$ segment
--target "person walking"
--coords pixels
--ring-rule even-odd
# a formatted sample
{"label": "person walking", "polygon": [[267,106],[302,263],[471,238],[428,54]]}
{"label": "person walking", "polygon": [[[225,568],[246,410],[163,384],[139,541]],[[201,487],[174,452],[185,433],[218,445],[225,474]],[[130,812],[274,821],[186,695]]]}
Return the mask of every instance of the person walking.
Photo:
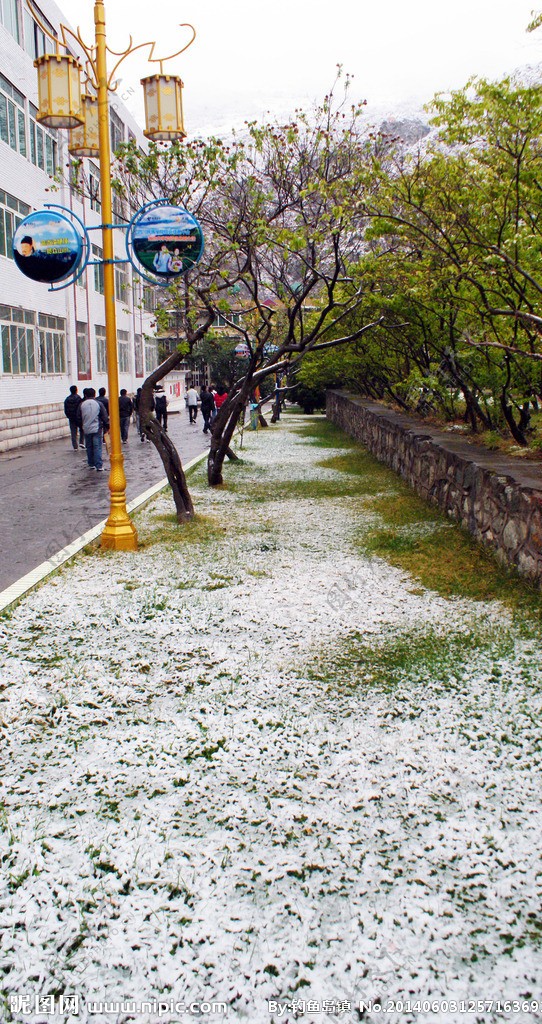
{"label": "person walking", "polygon": [[[100,387],[97,397],[98,402],[103,405],[108,420],[109,418],[109,400],[106,395],[106,391],[105,387]],[[104,444],[108,455],[110,455],[110,450],[111,446],[110,439],[110,431],[104,427],[102,431]]]}
{"label": "person walking", "polygon": [[161,385],[157,385],[155,389],[154,399],[155,403],[155,413],[157,421],[167,433],[168,414],[167,412],[168,400],[163,388]]}
{"label": "person walking", "polygon": [[215,385],[211,383],[209,387],[209,390],[213,398],[214,407],[211,414],[210,421],[211,427],[216,417],[217,413],[216,402],[217,390]]}
{"label": "person walking", "polygon": [[121,439],[123,443],[127,443],[130,420],[134,407],[131,399],[127,393],[127,389],[123,388],[120,392],[119,401],[120,430],[121,434]]}
{"label": "person walking", "polygon": [[226,389],[223,387],[219,387],[214,397],[215,402],[215,406],[218,411],[227,399],[228,395]]}
{"label": "person walking", "polygon": [[[78,393],[78,389],[76,385],[70,386],[70,393],[64,401],[64,412],[69,422],[72,446],[74,450],[85,449],[83,430],[77,423],[77,411],[82,402],[82,398]],[[79,445],[76,437],[79,433]]]}
{"label": "person walking", "polygon": [[198,395],[196,390],[193,385],[188,389],[186,397],[189,414],[189,420],[190,424],[195,424],[196,422],[198,406]]}
{"label": "person walking", "polygon": [[214,397],[211,391],[207,389],[206,384],[201,387],[200,399],[202,416],[204,421],[203,433],[209,433],[212,415],[215,410],[215,402]]}
{"label": "person walking", "polygon": [[86,388],[83,393],[84,397],[78,409],[78,416],[84,433],[88,467],[99,472],[103,472],[102,450],[102,428],[109,429],[109,420],[104,405],[96,399],[96,393],[94,388]]}
{"label": "person walking", "polygon": [[[138,387],[133,401],[136,420],[136,428],[137,432],[141,435],[140,411],[139,413],[142,390],[142,387]],[[143,440],[143,436],[141,439]]]}
{"label": "person walking", "polygon": [[[142,443],[148,440],[142,428],[141,421],[141,411],[142,387],[138,387],[133,403],[136,416],[136,429],[140,435],[140,439]],[[155,405],[153,397],[152,402],[152,411],[154,411]]]}

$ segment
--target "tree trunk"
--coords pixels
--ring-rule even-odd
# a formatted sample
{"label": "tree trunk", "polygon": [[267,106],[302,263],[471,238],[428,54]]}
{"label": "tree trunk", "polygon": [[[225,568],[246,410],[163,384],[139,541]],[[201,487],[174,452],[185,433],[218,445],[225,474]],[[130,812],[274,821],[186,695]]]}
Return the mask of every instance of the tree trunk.
{"label": "tree trunk", "polygon": [[152,385],[146,381],[142,388],[139,411],[141,430],[154,445],[158,452],[162,461],[168,481],[171,485],[178,521],[182,523],[192,519],[194,515],[194,509],[190,494],[187,487],[186,478],[178,452],[169,436],[153,415],[153,398]]}
{"label": "tree trunk", "polygon": [[147,437],[155,446],[163,463],[167,478],[172,490],[178,521],[182,523],[192,519],[194,515],[194,509],[191,497],[187,486],[185,474],[177,451],[168,435],[154,417],[150,417],[141,427]]}
{"label": "tree trunk", "polygon": [[530,432],[530,424],[531,418],[530,405],[529,401],[525,401],[522,406],[520,415],[519,428],[525,436],[529,430]]}
{"label": "tree trunk", "polygon": [[239,461],[237,456],[230,447],[230,443],[238,423],[239,413],[245,399],[239,394],[234,402],[225,426],[221,429],[221,420],[217,418],[211,432],[211,442],[208,460],[208,482],[210,486],[217,486],[223,484],[222,468],[225,457],[232,461]]}
{"label": "tree trunk", "polygon": [[465,421],[470,422],[471,429],[473,433],[477,433],[477,422],[475,409],[471,399],[470,392],[463,389],[463,393],[466,405],[464,417]]}
{"label": "tree trunk", "polygon": [[271,423],[275,423],[280,420],[281,406],[281,396],[277,386],[275,393],[275,399],[273,404],[272,409]]}
{"label": "tree trunk", "polygon": [[527,446],[527,441],[525,434],[521,428],[521,419],[519,426],[515,421],[512,406],[508,404],[505,391],[502,392],[501,399],[501,405],[502,411],[514,440],[521,446]]}

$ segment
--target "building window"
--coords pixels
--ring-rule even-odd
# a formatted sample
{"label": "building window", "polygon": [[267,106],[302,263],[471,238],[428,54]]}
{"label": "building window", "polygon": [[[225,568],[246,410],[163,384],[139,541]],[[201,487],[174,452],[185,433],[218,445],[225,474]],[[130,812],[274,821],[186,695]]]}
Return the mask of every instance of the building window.
{"label": "building window", "polygon": [[100,191],[100,174],[99,167],[89,160],[89,166],[88,179],[90,206],[92,211],[100,212],[101,208]]}
{"label": "building window", "polygon": [[66,370],[66,321],[62,318],[40,313],[38,319],[40,351],[40,366],[42,374],[64,374]]}
{"label": "building window", "polygon": [[[34,60],[46,53],[51,53],[55,52],[55,43],[47,36],[36,22],[29,11],[24,9],[24,47],[26,51]],[[35,4],[34,5],[42,23],[54,37],[57,37],[57,32],[47,19]]]}
{"label": "building window", "polygon": [[0,21],[11,35],[20,43],[20,32],[17,7],[17,0],[0,0]]}
{"label": "building window", "polygon": [[[93,265],[94,273],[94,286],[96,291],[103,295],[104,293],[104,268],[103,263],[97,263]],[[103,260],[103,249],[95,244],[92,244],[92,253],[93,259],[99,260]]]}
{"label": "building window", "polygon": [[151,285],[143,285],[143,307],[146,311],[151,313],[155,311],[156,305],[155,287]]}
{"label": "building window", "polygon": [[55,175],[57,162],[56,157],[56,143],[47,132],[45,135],[45,168],[47,173],[51,176]]}
{"label": "building window", "polygon": [[97,373],[107,373],[107,360],[106,337],[106,328],[102,325],[95,325],[96,349],[96,357]]}
{"label": "building window", "polygon": [[91,380],[91,363],[89,337],[88,326],[85,322],[76,322],[77,367],[79,380]]}
{"label": "building window", "polygon": [[128,271],[125,264],[115,264],[115,293],[117,301],[122,302],[128,306],[129,304],[129,298],[130,284]]}
{"label": "building window", "polygon": [[124,201],[117,193],[113,191],[112,196],[112,212],[114,217],[117,221],[126,222],[127,219],[126,214],[126,209]]}
{"label": "building window", "polygon": [[0,305],[0,323],[2,346],[2,374],[36,374],[35,344],[35,313],[31,311]]}
{"label": "building window", "polygon": [[80,196],[82,193],[82,187],[81,176],[83,164],[81,160],[70,160],[69,169],[69,185],[71,193]]}
{"label": "building window", "polygon": [[157,367],[158,363],[158,343],[155,338],[145,337],[145,364],[146,372],[149,373]]}
{"label": "building window", "polygon": [[144,356],[142,335],[138,334],[135,334],[135,373],[136,377],[144,377]]}
{"label": "building window", "polygon": [[126,331],[117,330],[118,352],[118,357],[119,373],[130,373],[130,346],[129,333]]}
{"label": "building window", "polygon": [[20,152],[23,157],[27,155],[26,133],[25,102],[24,97],[4,76],[0,74],[0,139],[16,151]]}
{"label": "building window", "polygon": [[167,329],[171,332],[176,335],[178,345],[183,326],[183,310],[167,310]]}
{"label": "building window", "polygon": [[30,153],[29,155],[31,162],[51,176],[55,174],[57,167],[57,146],[56,135],[51,131],[46,130],[37,122],[36,117],[38,112],[36,107],[32,104],[29,104],[30,115],[29,120]]}
{"label": "building window", "polygon": [[223,328],[228,328],[233,325],[238,326],[240,321],[240,314],[237,312],[231,312],[226,315],[217,314],[213,326]]}
{"label": "building window", "polygon": [[8,193],[0,190],[0,255],[13,259],[12,242],[14,233],[23,218],[31,212],[31,208]]}
{"label": "building window", "polygon": [[110,124],[111,146],[112,154],[114,155],[124,141],[124,124],[114,110],[110,108]]}

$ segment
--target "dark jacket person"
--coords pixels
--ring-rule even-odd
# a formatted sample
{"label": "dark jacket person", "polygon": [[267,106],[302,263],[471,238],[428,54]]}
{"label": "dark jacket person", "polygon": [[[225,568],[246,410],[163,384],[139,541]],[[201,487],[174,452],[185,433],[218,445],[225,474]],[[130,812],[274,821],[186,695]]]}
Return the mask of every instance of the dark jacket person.
{"label": "dark jacket person", "polygon": [[122,442],[126,443],[128,439],[128,435],[130,419],[134,408],[132,400],[127,394],[127,389],[122,389],[120,393],[119,402],[120,429]]}
{"label": "dark jacket person", "polygon": [[83,431],[81,426],[78,426],[77,419],[77,411],[83,399],[78,394],[78,390],[76,385],[70,386],[70,393],[66,398],[64,402],[64,412],[69,422],[72,446],[74,450],[78,450],[77,435],[79,429],[79,447],[83,449],[85,448]]}

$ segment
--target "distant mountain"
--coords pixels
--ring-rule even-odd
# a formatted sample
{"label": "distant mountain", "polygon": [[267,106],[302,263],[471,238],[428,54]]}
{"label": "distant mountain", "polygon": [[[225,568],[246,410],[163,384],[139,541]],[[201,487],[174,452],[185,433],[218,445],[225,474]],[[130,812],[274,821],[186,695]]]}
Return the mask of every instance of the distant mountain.
{"label": "distant mountain", "polygon": [[382,121],[378,127],[380,132],[408,145],[414,144],[427,136],[431,130],[428,123],[418,118],[392,118],[391,117]]}
{"label": "distant mountain", "polygon": [[[190,135],[204,138],[213,135],[227,139],[234,133],[240,135],[245,134],[247,121],[256,120],[261,123],[277,121],[285,124],[294,117],[296,108],[309,112],[316,104],[317,100],[306,95],[290,96],[280,93],[271,100],[263,96],[243,97],[242,106],[237,97],[231,103],[222,105],[219,109],[214,105],[195,105],[189,120]],[[378,131],[404,142],[406,146],[414,146],[437,134],[437,130],[430,127],[428,114],[423,110],[423,101],[397,104],[390,110],[390,105],[371,104],[366,107],[364,118],[368,130]],[[542,62],[519,67],[508,75],[512,80],[524,85],[542,85]]]}
{"label": "distant mountain", "polygon": [[510,76],[513,81],[524,86],[531,86],[542,85],[542,62],[535,64],[529,64],[515,70]]}

